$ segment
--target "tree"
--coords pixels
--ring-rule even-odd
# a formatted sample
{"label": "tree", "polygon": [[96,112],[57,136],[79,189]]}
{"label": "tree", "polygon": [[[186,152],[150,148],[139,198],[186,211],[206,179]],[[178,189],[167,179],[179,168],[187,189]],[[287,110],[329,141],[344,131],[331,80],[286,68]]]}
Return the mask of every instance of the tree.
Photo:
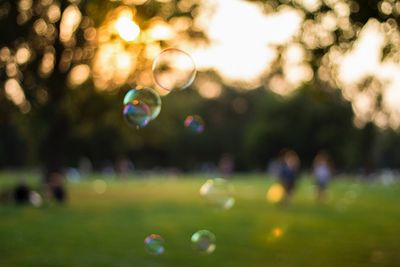
{"label": "tree", "polygon": [[[270,157],[277,148],[261,140],[266,136],[278,136],[288,125],[281,125],[272,114],[279,111],[290,119],[294,108],[303,108],[309,118],[301,117],[298,131],[303,134],[311,129],[315,109],[322,114],[341,110],[339,121],[350,127],[351,112],[337,103],[337,93],[328,94],[332,99],[324,101],[329,107],[320,107],[312,100],[315,90],[338,90],[351,102],[359,127],[371,120],[377,123],[387,121],[378,126],[395,128],[395,123],[389,123],[399,116],[395,111],[382,112],[382,94],[373,94],[374,104],[367,115],[359,113],[356,100],[361,92],[374,92],[385,84],[381,77],[367,77],[351,88],[338,81],[338,64],[335,60],[354,48],[363,29],[370,20],[387,30],[382,61],[396,59],[399,53],[397,21],[399,13],[399,1],[389,0],[367,5],[362,1],[333,0],[313,1],[239,1],[243,3],[252,2],[267,15],[281,14],[283,10],[294,10],[300,16],[300,27],[290,40],[271,45],[269,49],[276,51],[278,55],[253,86],[259,89],[251,93],[243,92],[244,83],[228,81],[219,71],[205,70],[189,91],[164,97],[165,106],[160,116],[150,127],[137,132],[125,127],[120,117],[120,101],[128,85],[152,86],[151,69],[152,59],[164,48],[181,44],[189,48],[206,47],[214,42],[207,30],[197,25],[203,11],[212,16],[215,10],[207,7],[229,2],[219,1],[149,1],[137,0],[107,1],[3,0],[0,5],[0,84],[6,89],[0,91],[0,120],[3,151],[13,151],[0,156],[0,161],[21,163],[36,161],[37,153],[47,172],[60,171],[67,161],[75,161],[84,153],[97,161],[123,154],[139,156],[145,166],[156,157],[161,164],[172,163],[164,158],[171,155],[181,162],[217,159],[220,153],[228,152],[239,155],[241,147],[234,144],[246,139],[245,147],[249,154],[239,157],[244,169],[248,168],[252,152],[260,153],[260,161]],[[197,112],[210,117],[210,132],[194,142],[191,136],[179,128],[184,111]],[[309,88],[283,104],[276,100],[275,95],[263,92],[264,88],[290,97],[292,90],[301,87]],[[136,36],[124,36],[116,25],[121,18],[128,18],[128,24],[139,29]],[[246,103],[255,114],[238,116],[231,108],[232,102]],[[202,99],[202,92],[212,83],[222,98],[205,94],[213,100]],[[289,136],[283,143],[305,151],[307,146]],[[305,52],[300,62],[288,62],[287,54],[294,51]],[[289,76],[293,70],[305,73],[296,83]],[[325,144],[333,145],[336,137],[326,134]],[[182,157],[182,144],[194,157]],[[266,109],[258,105],[265,100],[271,107]],[[212,154],[207,154],[207,143],[214,147]],[[26,160],[14,151],[25,150]],[[334,148],[340,159],[345,153]],[[244,129],[234,130],[239,121]],[[226,120],[222,125],[215,114]],[[266,147],[264,152],[258,150],[261,144]]]}

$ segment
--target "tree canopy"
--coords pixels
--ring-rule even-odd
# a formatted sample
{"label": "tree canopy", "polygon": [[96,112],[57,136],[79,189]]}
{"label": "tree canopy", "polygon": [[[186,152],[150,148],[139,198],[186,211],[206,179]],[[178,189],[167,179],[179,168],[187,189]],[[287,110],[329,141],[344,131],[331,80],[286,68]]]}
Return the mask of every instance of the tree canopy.
{"label": "tree canopy", "polygon": [[[234,156],[238,170],[262,168],[284,147],[296,149],[307,165],[318,151],[323,149],[331,153],[340,168],[353,169],[372,161],[379,167],[399,167],[399,145],[397,130],[400,125],[400,71],[399,28],[400,2],[395,0],[371,1],[326,0],[236,1],[148,1],[138,0],[110,1],[2,0],[0,6],[0,167],[43,164],[48,170],[59,170],[68,165],[76,165],[81,157],[89,157],[99,169],[103,162],[129,156],[138,167],[173,166],[188,170],[199,169],[202,163],[217,162],[222,155],[228,153]],[[175,46],[191,54],[198,66],[198,75],[190,88],[168,94],[156,85],[152,76],[152,61],[163,49]],[[123,96],[130,87],[152,86],[163,96],[161,116],[140,131],[130,127],[123,121],[121,113]],[[200,114],[206,122],[206,131],[200,135],[195,135],[183,127],[183,120],[189,114]]]}

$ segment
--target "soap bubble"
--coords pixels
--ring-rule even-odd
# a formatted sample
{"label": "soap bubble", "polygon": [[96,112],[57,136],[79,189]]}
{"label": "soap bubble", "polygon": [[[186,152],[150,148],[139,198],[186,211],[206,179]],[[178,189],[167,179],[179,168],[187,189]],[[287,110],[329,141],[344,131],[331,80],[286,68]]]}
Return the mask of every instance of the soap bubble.
{"label": "soap bubble", "polygon": [[160,255],[164,253],[165,251],[164,245],[164,241],[162,237],[160,235],[156,234],[152,234],[148,236],[147,236],[144,241],[146,251],[150,254],[155,255]]}
{"label": "soap bubble", "polygon": [[132,89],[127,92],[125,96],[123,101],[124,105],[130,104],[137,105],[145,105],[149,108],[150,112],[150,120],[152,120],[156,118],[159,114],[161,110],[161,101],[160,97],[153,89],[149,88],[144,88],[140,89]]}
{"label": "soap bubble", "polygon": [[142,128],[146,126],[150,121],[150,109],[147,105],[143,104],[129,104],[125,105],[123,110],[123,114],[126,120],[129,124],[137,127],[138,128]]}
{"label": "soap bubble", "polygon": [[217,179],[212,179],[208,180],[204,183],[200,189],[200,195],[205,199],[207,203],[217,208],[226,210],[232,208],[235,202],[233,195],[233,186],[229,182],[224,179],[220,178],[215,178]]}
{"label": "soap bubble", "polygon": [[159,96],[156,92],[149,88],[144,88],[142,89],[133,89],[129,90],[125,96],[123,101],[124,105],[123,114],[125,118],[128,123],[139,128],[145,127],[149,122],[157,117],[160,112],[161,108],[161,100]]}
{"label": "soap bubble", "polygon": [[194,132],[198,133],[202,133],[204,131],[204,127],[205,128],[203,119],[200,116],[196,115],[190,115],[188,116],[187,116],[184,122],[184,126]]}
{"label": "soap bubble", "polygon": [[107,188],[107,184],[104,180],[100,179],[97,179],[93,181],[93,188],[94,192],[98,194],[102,194],[106,192]]}
{"label": "soap bubble", "polygon": [[216,248],[216,236],[211,232],[207,230],[199,230],[192,235],[191,240],[193,248],[198,251],[208,254],[210,254],[214,252]]}
{"label": "soap bubble", "polygon": [[31,191],[29,194],[29,202],[35,207],[41,207],[43,204],[43,199],[41,195],[37,192],[35,191]]}
{"label": "soap bubble", "polygon": [[153,63],[152,70],[155,83],[162,88],[169,91],[180,89],[184,89],[190,86],[193,82],[195,78],[196,74],[196,67],[194,61],[189,54],[181,50],[173,48],[169,48],[162,51],[156,58]]}

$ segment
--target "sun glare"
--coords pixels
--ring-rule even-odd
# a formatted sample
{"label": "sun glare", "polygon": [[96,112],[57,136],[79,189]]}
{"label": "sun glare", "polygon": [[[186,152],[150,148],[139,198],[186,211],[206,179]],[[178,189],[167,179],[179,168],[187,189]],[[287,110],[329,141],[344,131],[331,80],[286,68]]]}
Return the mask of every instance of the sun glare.
{"label": "sun glare", "polygon": [[132,20],[132,18],[128,16],[124,13],[116,20],[115,24],[115,28],[120,37],[124,40],[128,42],[134,41],[138,37],[140,33],[140,29],[138,25]]}

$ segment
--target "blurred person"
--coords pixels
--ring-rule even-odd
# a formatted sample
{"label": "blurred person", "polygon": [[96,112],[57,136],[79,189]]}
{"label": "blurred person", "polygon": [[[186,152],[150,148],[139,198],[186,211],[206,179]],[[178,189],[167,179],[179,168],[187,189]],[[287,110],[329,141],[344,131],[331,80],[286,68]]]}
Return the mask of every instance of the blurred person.
{"label": "blurred person", "polygon": [[324,202],[326,198],[326,191],[327,187],[332,175],[332,169],[329,162],[329,158],[327,153],[322,151],[316,155],[316,156],[313,163],[313,172],[314,180],[316,187],[316,200],[319,202]]}
{"label": "blurred person", "polygon": [[300,162],[299,158],[296,152],[292,150],[285,150],[281,152],[281,165],[279,173],[279,180],[283,187],[285,192],[284,197],[282,201],[285,204],[287,204],[292,196],[293,192],[295,188],[298,177]]}
{"label": "blurred person", "polygon": [[29,199],[30,191],[29,187],[26,182],[24,178],[20,178],[16,186],[15,186],[13,195],[14,199],[17,204],[27,204],[29,203]]}
{"label": "blurred person", "polygon": [[79,164],[78,168],[82,176],[86,176],[90,175],[93,169],[93,167],[92,163],[88,157],[81,157],[79,160]]}
{"label": "blurred person", "polygon": [[118,158],[115,164],[115,172],[116,172],[118,176],[125,177],[125,178],[129,176],[128,175],[132,173],[134,169],[134,166],[132,162],[129,158],[123,156]]}
{"label": "blurred person", "polygon": [[229,176],[233,173],[234,169],[234,162],[233,157],[229,154],[223,154],[220,159],[218,164],[218,168],[220,172],[223,176]]}
{"label": "blurred person", "polygon": [[64,181],[62,173],[54,172],[48,175],[47,188],[49,193],[58,203],[62,203],[65,202],[66,198],[66,191],[64,185]]}
{"label": "blurred person", "polygon": [[274,180],[279,179],[280,171],[282,163],[280,158],[275,158],[268,163],[267,168],[267,174],[269,174]]}

